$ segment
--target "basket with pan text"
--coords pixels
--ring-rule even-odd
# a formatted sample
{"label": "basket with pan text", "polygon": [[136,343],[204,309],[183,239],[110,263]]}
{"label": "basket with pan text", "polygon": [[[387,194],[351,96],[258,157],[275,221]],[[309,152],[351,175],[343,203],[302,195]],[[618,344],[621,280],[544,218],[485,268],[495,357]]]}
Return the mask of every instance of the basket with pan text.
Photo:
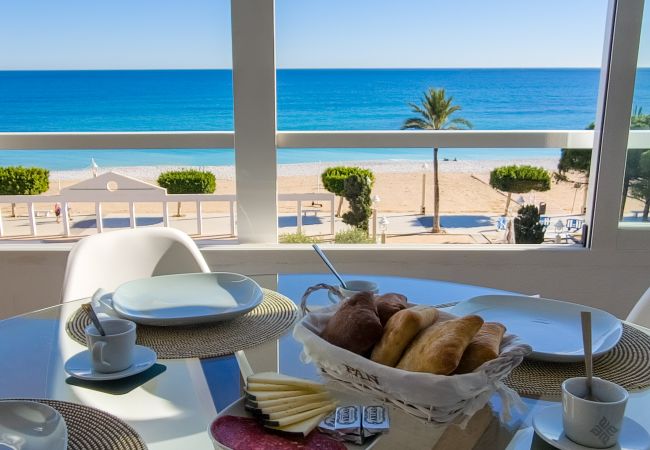
{"label": "basket with pan text", "polygon": [[[307,307],[307,298],[315,289],[310,287],[303,297],[302,306],[304,316],[294,329],[294,337],[303,344],[303,361],[315,363],[325,378],[332,382],[395,405],[415,416],[436,423],[446,423],[456,419],[462,424],[485,405],[493,394],[500,394],[503,406],[502,413],[508,416],[510,407],[522,404],[517,394],[501,382],[531,351],[531,347],[507,332],[503,325],[493,322],[485,322],[478,316],[457,317],[433,307],[419,306],[408,303],[405,296],[398,294],[373,295],[369,292],[361,292],[337,304],[310,312]],[[337,294],[338,289],[327,285],[318,285]]]}

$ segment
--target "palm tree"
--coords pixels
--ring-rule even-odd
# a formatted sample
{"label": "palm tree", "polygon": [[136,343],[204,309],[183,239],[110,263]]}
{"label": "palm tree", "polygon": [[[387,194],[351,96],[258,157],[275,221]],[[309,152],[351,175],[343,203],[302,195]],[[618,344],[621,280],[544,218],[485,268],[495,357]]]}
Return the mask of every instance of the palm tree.
{"label": "palm tree", "polygon": [[[461,110],[461,106],[453,105],[453,99],[451,96],[447,97],[444,89],[429,88],[428,92],[425,92],[420,105],[409,103],[412,112],[419,114],[419,117],[413,117],[406,120],[401,129],[432,130],[454,130],[468,128],[472,128],[472,124],[467,120],[461,117],[451,118],[454,113]],[[438,149],[436,146],[433,150],[434,203],[434,216],[432,233],[436,233],[440,232],[440,225],[439,206],[440,200],[438,170]]]}

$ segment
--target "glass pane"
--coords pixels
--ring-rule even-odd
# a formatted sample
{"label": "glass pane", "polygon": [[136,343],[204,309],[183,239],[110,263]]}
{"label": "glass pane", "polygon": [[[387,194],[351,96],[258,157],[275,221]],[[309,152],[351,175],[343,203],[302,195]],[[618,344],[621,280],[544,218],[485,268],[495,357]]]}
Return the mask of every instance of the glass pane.
{"label": "glass pane", "polygon": [[[587,180],[559,170],[561,149],[439,149],[438,154],[440,232],[433,232],[435,213],[433,163],[432,149],[418,148],[414,149],[278,149],[278,181],[280,197],[279,220],[280,243],[324,242],[349,243],[381,243],[384,238],[386,243],[477,244],[513,243],[514,236],[508,236],[509,222],[513,221],[522,205],[534,205],[538,216],[532,219],[536,243],[580,245]],[[363,178],[370,176],[374,178],[371,193],[364,197],[369,203],[370,211],[358,220],[349,201],[341,201],[340,190],[343,181],[325,181],[321,176],[327,169],[340,166],[357,167],[372,172],[356,172]],[[504,184],[491,183],[491,170],[509,165],[537,167],[534,175],[528,175],[526,186],[509,186],[510,196]],[[534,243],[521,234],[519,243]],[[364,227],[367,219],[367,234],[354,229]],[[334,212],[334,233],[332,233],[332,208]],[[345,179],[349,175],[339,175],[339,180]]]}
{"label": "glass pane", "polygon": [[550,1],[524,2],[513,0],[496,2],[466,1],[416,0],[405,7],[401,2],[364,0],[352,2],[341,0],[316,1],[276,0],[278,111],[278,129],[285,130],[399,129],[412,113],[409,103],[417,103],[429,88],[444,88],[462,110],[459,115],[472,122],[474,129],[583,129],[594,121],[606,14],[606,0]]}
{"label": "glass pane", "polygon": [[132,131],[155,130],[233,130],[233,118],[230,2],[226,0],[192,0],[184,2],[132,1],[91,2],[76,0],[53,2],[38,0],[14,1],[0,3],[0,106],[0,131]]}
{"label": "glass pane", "polygon": [[619,211],[621,224],[626,227],[647,227],[650,223],[649,213],[650,209],[650,130],[650,117],[650,24],[649,9],[646,4],[643,20],[636,75],[633,105],[630,127],[631,131],[629,139],[624,180],[621,206]]}
{"label": "glass pane", "polygon": [[[0,242],[35,241],[56,242],[63,239],[78,238],[98,232],[131,227],[133,216],[137,227],[168,226],[183,230],[195,239],[212,240],[216,243],[236,243],[236,236],[234,211],[235,191],[234,151],[230,149],[176,150],[29,150],[0,151],[0,218]],[[28,176],[31,195],[22,195],[25,191],[16,192],[4,178],[7,171],[16,170],[16,166],[40,168]],[[178,176],[194,180],[189,189],[177,182]],[[193,173],[164,178],[164,173],[189,170]],[[68,231],[65,224],[65,207],[67,203],[70,221]],[[30,218],[29,203],[33,203],[33,223]],[[174,197],[174,194],[188,194],[184,198]],[[98,225],[98,204],[102,220]],[[135,204],[132,216],[131,203]],[[11,194],[19,198],[8,198]]]}

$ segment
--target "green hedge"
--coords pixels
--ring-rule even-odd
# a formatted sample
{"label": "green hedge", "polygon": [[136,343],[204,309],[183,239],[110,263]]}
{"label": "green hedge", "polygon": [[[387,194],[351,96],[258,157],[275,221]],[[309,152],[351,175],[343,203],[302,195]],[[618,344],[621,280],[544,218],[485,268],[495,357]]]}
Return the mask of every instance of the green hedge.
{"label": "green hedge", "polygon": [[491,171],[490,176],[490,185],[494,188],[505,192],[516,193],[526,193],[532,191],[546,191],[550,189],[551,185],[551,178],[548,172],[544,168],[525,165],[513,165],[498,167]]}
{"label": "green hedge", "polygon": [[352,167],[338,166],[328,168],[322,173],[321,178],[324,188],[328,191],[338,196],[344,196],[345,192],[345,180],[352,175],[357,175],[361,177],[370,179],[370,187],[372,188],[375,179],[372,171],[358,167]]}
{"label": "green hedge", "polygon": [[210,172],[206,172],[195,170],[181,170],[179,171],[169,171],[161,173],[157,181],[160,186],[166,189],[168,194],[209,194],[214,193],[216,186],[216,180],[214,174]]}
{"label": "green hedge", "polygon": [[49,188],[49,170],[35,167],[9,166],[11,167],[0,167],[0,195],[37,195],[47,191]]}
{"label": "green hedge", "polygon": [[279,236],[279,242],[286,244],[307,244],[318,243],[321,241],[317,237],[309,236],[302,233],[289,233],[287,234],[283,234]]}
{"label": "green hedge", "polygon": [[336,233],[334,241],[338,244],[373,244],[375,243],[365,230],[358,228],[351,228],[351,229],[343,231]]}

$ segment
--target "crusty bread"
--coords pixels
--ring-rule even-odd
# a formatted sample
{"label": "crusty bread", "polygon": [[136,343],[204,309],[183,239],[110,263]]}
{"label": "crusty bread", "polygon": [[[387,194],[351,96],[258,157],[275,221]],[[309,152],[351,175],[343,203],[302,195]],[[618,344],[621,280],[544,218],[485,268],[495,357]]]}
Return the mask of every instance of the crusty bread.
{"label": "crusty bread", "polygon": [[378,344],[374,348],[371,355],[371,359],[376,362],[393,367],[397,364],[405,350],[418,333],[435,322],[438,318],[439,312],[435,307],[415,307],[396,312],[386,323],[382,337]]}
{"label": "crusty bread", "polygon": [[377,306],[377,312],[381,322],[382,326],[385,326],[389,319],[397,312],[403,310],[407,307],[407,299],[405,295],[394,293],[388,293],[375,297],[375,302]]}
{"label": "crusty bread", "polygon": [[484,322],[479,316],[470,315],[459,318],[433,324],[421,332],[414,340],[407,349],[397,365],[397,368],[417,372],[425,372],[443,375],[451,374],[457,367],[465,350]]}
{"label": "crusty bread", "polygon": [[383,333],[383,329],[378,316],[374,299],[374,294],[370,292],[359,292],[341,303],[338,309],[328,322],[321,335],[322,338],[335,345],[358,354],[367,354],[380,339]]}
{"label": "crusty bread", "polygon": [[493,322],[485,322],[474,337],[465,351],[455,372],[460,374],[472,372],[486,362],[496,358],[499,354],[500,346],[503,336],[506,330],[505,326],[499,323]]}

